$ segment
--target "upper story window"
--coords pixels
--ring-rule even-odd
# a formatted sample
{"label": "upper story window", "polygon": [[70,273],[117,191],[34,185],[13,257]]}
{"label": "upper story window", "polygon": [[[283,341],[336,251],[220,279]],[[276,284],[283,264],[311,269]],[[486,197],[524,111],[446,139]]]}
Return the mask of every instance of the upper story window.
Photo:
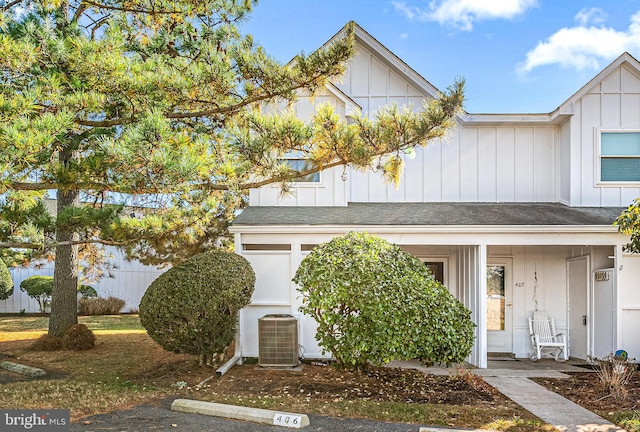
{"label": "upper story window", "polygon": [[599,171],[600,182],[608,183],[632,182],[636,183],[640,182],[640,131],[619,132],[601,132],[600,138],[599,157],[600,170]]}
{"label": "upper story window", "polygon": [[[282,160],[293,170],[302,172],[312,168],[312,164],[309,160],[304,158],[302,152],[293,151],[285,154]],[[293,181],[297,183],[320,183],[320,172],[315,172],[294,179]]]}

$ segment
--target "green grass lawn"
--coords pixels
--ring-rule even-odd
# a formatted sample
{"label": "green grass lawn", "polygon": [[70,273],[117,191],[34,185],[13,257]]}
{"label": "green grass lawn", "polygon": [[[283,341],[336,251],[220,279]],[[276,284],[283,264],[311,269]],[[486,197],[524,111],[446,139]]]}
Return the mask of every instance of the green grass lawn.
{"label": "green grass lawn", "polygon": [[[19,340],[30,339],[48,331],[49,318],[45,316],[26,316],[0,316],[0,341]],[[138,315],[126,315],[90,316],[78,316],[78,322],[84,324],[96,334],[114,332],[145,332],[140,323]]]}

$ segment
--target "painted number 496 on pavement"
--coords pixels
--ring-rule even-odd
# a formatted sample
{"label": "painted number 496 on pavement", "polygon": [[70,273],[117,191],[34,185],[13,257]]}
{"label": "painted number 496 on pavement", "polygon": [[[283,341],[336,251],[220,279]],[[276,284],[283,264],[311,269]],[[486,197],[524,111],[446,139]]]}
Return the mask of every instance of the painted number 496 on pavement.
{"label": "painted number 496 on pavement", "polygon": [[277,413],[274,415],[273,424],[275,425],[287,427],[292,428],[301,428],[301,417],[289,414]]}

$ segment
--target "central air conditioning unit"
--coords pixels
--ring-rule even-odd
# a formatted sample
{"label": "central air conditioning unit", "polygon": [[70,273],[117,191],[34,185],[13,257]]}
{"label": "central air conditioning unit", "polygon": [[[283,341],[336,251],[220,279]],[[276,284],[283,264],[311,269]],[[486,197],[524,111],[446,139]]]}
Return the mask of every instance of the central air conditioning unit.
{"label": "central air conditioning unit", "polygon": [[259,354],[258,365],[268,367],[295,367],[299,365],[298,346],[298,332],[297,319],[291,315],[286,315],[282,314],[278,315],[273,314],[271,315],[266,315],[258,319],[258,330]]}

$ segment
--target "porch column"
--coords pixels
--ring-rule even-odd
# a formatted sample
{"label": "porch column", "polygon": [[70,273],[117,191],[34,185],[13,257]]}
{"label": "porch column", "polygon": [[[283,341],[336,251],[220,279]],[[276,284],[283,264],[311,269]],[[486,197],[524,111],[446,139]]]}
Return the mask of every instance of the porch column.
{"label": "porch column", "polygon": [[477,256],[478,269],[477,274],[477,287],[478,291],[476,295],[476,315],[478,320],[477,325],[476,355],[478,361],[477,366],[480,368],[487,368],[487,285],[487,244],[482,244],[477,247],[478,251]]}
{"label": "porch column", "polygon": [[458,248],[458,297],[471,312],[471,319],[476,324],[475,333],[475,340],[470,354],[466,361],[479,368],[487,368],[487,313],[486,284],[487,248],[486,244],[463,246]]}
{"label": "porch column", "polygon": [[615,246],[614,255],[614,274],[615,286],[613,287],[615,295],[614,311],[615,315],[614,320],[616,328],[615,331],[615,340],[612,342],[616,350],[621,349],[626,349],[621,346],[624,341],[623,316],[624,312],[623,307],[623,301],[624,290],[626,286],[623,270],[623,245],[619,244]]}

